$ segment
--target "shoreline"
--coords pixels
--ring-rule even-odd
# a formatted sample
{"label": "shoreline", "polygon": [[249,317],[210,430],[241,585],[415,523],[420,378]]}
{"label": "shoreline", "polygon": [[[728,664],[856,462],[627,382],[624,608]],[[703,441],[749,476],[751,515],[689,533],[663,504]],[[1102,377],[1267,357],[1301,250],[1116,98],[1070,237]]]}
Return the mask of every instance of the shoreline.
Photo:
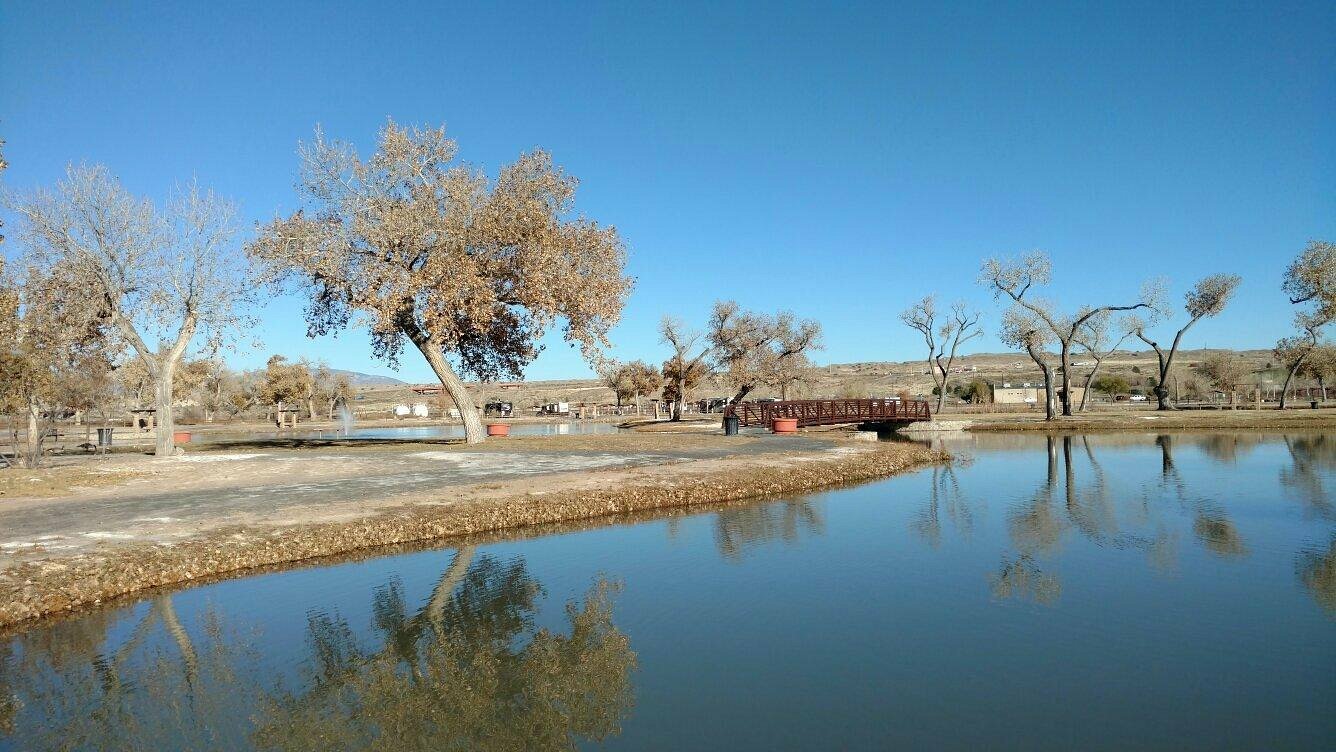
{"label": "shoreline", "polygon": [[[689,462],[669,465],[610,488],[589,488],[590,481],[617,479],[619,471],[589,471],[552,476],[551,491],[502,492],[485,499],[448,504],[426,497],[358,519],[267,527],[233,526],[167,546],[146,543],[97,554],[23,562],[0,571],[0,634],[24,630],[49,617],[70,614],[136,593],[242,576],[302,562],[396,546],[430,542],[430,547],[461,538],[650,512],[764,499],[885,478],[950,459],[948,454],[916,444],[877,444],[832,442],[827,450],[785,453],[765,460],[737,455],[704,462],[710,469],[693,471]],[[773,472],[758,472],[758,465],[768,465]]]}

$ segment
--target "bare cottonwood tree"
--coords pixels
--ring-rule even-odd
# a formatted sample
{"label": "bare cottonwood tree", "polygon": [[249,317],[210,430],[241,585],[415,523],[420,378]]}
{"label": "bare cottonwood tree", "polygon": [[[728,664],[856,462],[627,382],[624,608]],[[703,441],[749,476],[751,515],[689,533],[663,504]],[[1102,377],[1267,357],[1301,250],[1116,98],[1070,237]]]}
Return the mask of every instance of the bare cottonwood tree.
{"label": "bare cottonwood tree", "polygon": [[979,313],[970,309],[964,301],[953,303],[949,312],[939,317],[935,295],[928,295],[900,314],[901,321],[921,334],[928,351],[926,362],[937,390],[937,413],[942,410],[949,380],[949,375],[960,345],[982,334]]}
{"label": "bare cottonwood tree", "polygon": [[1299,312],[1295,317],[1295,327],[1301,331],[1299,335],[1282,338],[1273,350],[1287,368],[1287,375],[1281,390],[1280,409],[1286,408],[1288,392],[1294,378],[1303,366],[1305,361],[1318,346],[1322,331],[1336,316],[1336,245],[1314,239],[1286,269],[1282,287],[1293,305],[1311,305],[1310,309]]}
{"label": "bare cottonwood tree", "polygon": [[666,315],[660,322],[661,342],[669,346],[673,352],[661,367],[664,381],[664,399],[670,403],[670,418],[675,421],[681,420],[686,397],[695,386],[710,375],[709,358],[711,351],[709,347],[699,346],[704,336],[701,332],[686,329],[682,321]]}
{"label": "bare cottonwood tree", "polygon": [[822,347],[820,326],[816,321],[798,319],[788,311],[771,314],[743,310],[734,301],[720,301],[715,304],[709,323],[708,339],[715,372],[736,392],[730,401],[737,404],[760,385],[775,387],[786,393],[789,386],[798,380],[811,365],[809,353]]}
{"label": "bare cottonwood tree", "polygon": [[[1092,386],[1105,359],[1118,350],[1127,339],[1133,336],[1137,320],[1129,316],[1120,320],[1114,333],[1110,332],[1111,313],[1105,312],[1089,319],[1077,333],[1075,341],[1094,362],[1084,379],[1084,388],[1078,410],[1083,413],[1087,408],[1089,396]],[[1118,339],[1112,339],[1115,332]]]}
{"label": "bare cottonwood tree", "polygon": [[626,251],[616,230],[581,217],[570,218],[577,183],[540,150],[525,154],[490,181],[479,171],[455,163],[456,145],[441,128],[402,127],[391,121],[380,131],[376,153],[363,160],[349,144],[327,140],[318,129],[313,143],[301,145],[300,193],[309,208],[266,225],[249,251],[279,281],[296,280],[311,294],[307,311],[308,333],[313,336],[343,328],[356,313],[368,321],[375,354],[396,364],[406,341],[421,352],[462,415],[468,443],[485,440],[480,414],[459,373],[486,379],[517,377],[538,352],[537,340],[558,320],[564,321],[564,338],[596,363],[630,291],[631,280],[623,275]]}
{"label": "bare cottonwood tree", "polygon": [[1233,294],[1242,281],[1238,275],[1226,274],[1212,274],[1198,281],[1185,295],[1185,310],[1189,316],[1188,321],[1176,332],[1171,345],[1167,351],[1147,335],[1145,322],[1134,319],[1134,334],[1155,351],[1158,359],[1158,377],[1153,391],[1157,399],[1157,410],[1172,410],[1168,397],[1168,383],[1173,362],[1185,333],[1201,319],[1216,316],[1224,310]]}
{"label": "bare cottonwood tree", "polygon": [[1053,340],[1052,330],[1028,309],[1020,306],[1011,306],[1003,316],[1000,340],[1009,347],[1025,351],[1039,368],[1043,376],[1045,395],[1045,413],[1047,421],[1055,418],[1055,397],[1053,368],[1049,361],[1046,349]]}
{"label": "bare cottonwood tree", "polygon": [[32,265],[46,274],[60,268],[69,286],[87,296],[88,305],[100,309],[117,334],[142,360],[153,381],[157,424],[156,456],[173,455],[175,371],[192,345],[211,352],[221,346],[227,333],[250,320],[242,311],[253,298],[253,280],[234,244],[236,228],[232,203],[193,183],[174,191],[162,213],[150,201],[130,195],[105,166],[70,166],[54,190],[39,190],[9,201],[22,220],[19,232]]}
{"label": "bare cottonwood tree", "polygon": [[1040,301],[1028,295],[1035,287],[1049,284],[1052,274],[1052,264],[1048,255],[1041,251],[1035,251],[1016,258],[990,258],[983,263],[979,277],[980,283],[991,287],[996,295],[1007,297],[1015,304],[1029,311],[1034,320],[1048,328],[1060,349],[1060,365],[1063,383],[1061,392],[1062,414],[1069,417],[1072,413],[1071,388],[1071,351],[1079,333],[1090,319],[1104,313],[1135,310],[1145,308],[1155,312],[1159,303],[1157,288],[1153,285],[1144,286],[1138,300],[1127,304],[1107,304],[1096,306],[1083,306],[1071,315],[1060,314],[1052,303]]}

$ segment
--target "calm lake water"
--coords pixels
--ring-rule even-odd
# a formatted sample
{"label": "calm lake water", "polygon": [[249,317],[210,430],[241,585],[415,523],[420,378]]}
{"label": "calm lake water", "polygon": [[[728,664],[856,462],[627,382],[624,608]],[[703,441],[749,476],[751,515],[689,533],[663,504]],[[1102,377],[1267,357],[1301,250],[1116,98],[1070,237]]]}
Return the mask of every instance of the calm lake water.
{"label": "calm lake water", "polygon": [[419,551],[228,581],[126,604],[0,640],[0,748],[7,749],[765,749],[1334,749],[1336,738],[1336,437],[1310,435],[976,436],[949,445],[970,461],[857,487],[795,498],[460,548]]}

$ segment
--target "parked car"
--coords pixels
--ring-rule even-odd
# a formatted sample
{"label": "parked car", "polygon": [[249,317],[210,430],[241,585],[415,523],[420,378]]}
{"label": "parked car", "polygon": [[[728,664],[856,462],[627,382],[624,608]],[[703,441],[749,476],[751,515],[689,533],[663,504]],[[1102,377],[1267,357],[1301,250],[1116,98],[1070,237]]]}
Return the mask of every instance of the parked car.
{"label": "parked car", "polygon": [[1146,395],[1142,394],[1134,394],[1129,397],[1129,400],[1135,402],[1143,402],[1147,401]]}

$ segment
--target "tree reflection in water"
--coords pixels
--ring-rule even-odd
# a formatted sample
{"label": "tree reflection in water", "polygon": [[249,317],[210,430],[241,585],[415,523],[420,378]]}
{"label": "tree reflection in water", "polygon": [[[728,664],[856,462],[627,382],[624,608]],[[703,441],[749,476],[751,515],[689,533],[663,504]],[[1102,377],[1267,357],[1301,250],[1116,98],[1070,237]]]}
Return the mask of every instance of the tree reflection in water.
{"label": "tree reflection in water", "polygon": [[757,504],[750,504],[721,510],[715,514],[714,537],[717,550],[726,560],[739,561],[748,549],[777,539],[789,543],[796,543],[804,531],[813,535],[822,535],[825,523],[818,511],[809,499],[800,498]]}
{"label": "tree reflection in water", "polygon": [[[1191,517],[1193,534],[1207,552],[1222,557],[1245,557],[1249,551],[1238,529],[1215,500],[1191,496],[1174,462],[1175,437],[1168,435],[1156,436],[1155,445],[1160,450],[1160,482],[1139,494],[1114,490],[1089,436],[1051,435],[1045,437],[1045,478],[1033,494],[1008,511],[1005,523],[1013,551],[1004,555],[997,569],[988,576],[994,597],[1026,599],[1045,604],[1055,603],[1063,592],[1060,576],[1045,561],[1056,553],[1070,532],[1103,547],[1143,551],[1151,567],[1165,572],[1177,567],[1178,537],[1163,514],[1173,508],[1164,506],[1163,500],[1175,501]],[[965,498],[949,469],[934,472],[927,505],[913,520],[912,527],[927,544],[936,548],[943,536],[943,509],[952,510],[947,519],[972,522],[971,501]],[[1218,456],[1233,456],[1254,442],[1220,440],[1208,444]]]}
{"label": "tree reflection in water", "polygon": [[1332,506],[1321,472],[1336,469],[1336,439],[1324,434],[1285,436],[1285,444],[1291,459],[1291,468],[1281,468],[1280,479],[1281,485],[1295,492],[1311,514],[1327,519],[1336,519],[1336,509]]}
{"label": "tree reflection in water", "polygon": [[203,634],[192,637],[182,626],[168,596],[157,597],[113,653],[107,647],[110,631],[122,615],[108,610],[24,634],[3,648],[12,654],[0,654],[0,733],[18,734],[22,749],[375,749],[573,749],[579,740],[601,740],[619,732],[634,703],[632,677],[636,662],[627,637],[611,624],[614,586],[598,580],[580,602],[566,605],[566,634],[535,626],[540,588],[521,559],[504,563],[466,547],[457,552],[425,605],[411,614],[402,584],[395,580],[373,593],[373,641],[368,647],[340,615],[311,615],[307,626],[308,655],[299,686],[291,689],[265,684],[251,638],[226,632],[215,615],[205,614]]}
{"label": "tree reflection in water", "polygon": [[435,594],[424,608],[410,617],[401,584],[393,583],[376,591],[374,610],[378,645],[365,650],[348,624],[338,617],[318,616],[310,620],[311,671],[303,689],[275,697],[256,734],[261,747],[285,750],[363,749],[430,750],[544,750],[573,748],[577,739],[601,740],[618,733],[633,704],[632,672],[636,661],[626,636],[611,625],[611,584],[597,582],[580,605],[567,604],[568,635],[534,627],[535,602],[541,591],[521,560],[505,563],[486,555],[459,567],[467,552],[461,550],[450,570],[463,573],[447,598]]}
{"label": "tree reflection in water", "polygon": [[972,530],[974,522],[974,513],[962,492],[954,464],[933,465],[929,493],[929,503],[913,522],[911,527],[930,545],[935,548],[939,546],[943,535],[942,513],[962,536],[968,537]]}
{"label": "tree reflection in water", "polygon": [[1336,614],[1336,535],[1333,535],[1325,551],[1318,549],[1301,552],[1298,558],[1296,568],[1299,579],[1322,607],[1332,614]]}

